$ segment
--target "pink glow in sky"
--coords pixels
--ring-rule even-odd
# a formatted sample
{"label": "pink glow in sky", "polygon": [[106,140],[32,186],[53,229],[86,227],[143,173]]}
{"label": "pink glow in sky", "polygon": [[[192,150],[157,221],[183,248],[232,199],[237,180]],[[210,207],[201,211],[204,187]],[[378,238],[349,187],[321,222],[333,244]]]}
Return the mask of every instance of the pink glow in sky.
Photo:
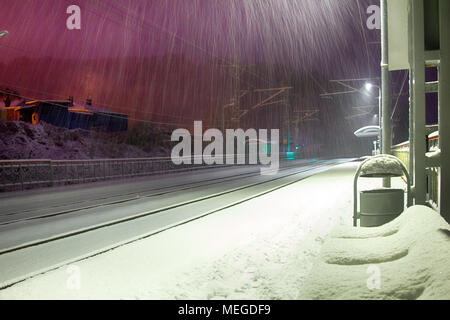
{"label": "pink glow in sky", "polygon": [[[0,87],[13,87],[25,96],[35,98],[62,98],[71,95],[80,103],[89,98],[108,109],[125,112],[138,119],[150,119],[152,114],[168,115],[172,122],[189,121],[193,118],[215,120],[215,110],[230,100],[230,71],[221,66],[237,56],[243,64],[255,64],[265,65],[263,73],[256,76],[250,73],[245,76],[244,88],[289,85],[296,72],[317,72],[331,77],[339,75],[369,76],[379,61],[377,47],[367,48],[367,37],[377,38],[378,34],[365,29],[365,9],[372,1],[361,0],[359,8],[355,0],[108,0],[0,0],[0,30],[8,30],[10,34],[0,40]],[[66,29],[67,7],[74,4],[81,8],[81,30]]]}

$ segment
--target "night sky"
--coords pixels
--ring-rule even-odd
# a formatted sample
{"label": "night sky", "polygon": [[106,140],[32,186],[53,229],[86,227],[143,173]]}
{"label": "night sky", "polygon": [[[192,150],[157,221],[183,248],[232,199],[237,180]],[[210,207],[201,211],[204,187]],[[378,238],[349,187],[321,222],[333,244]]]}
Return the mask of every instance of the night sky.
{"label": "night sky", "polygon": [[[91,98],[95,106],[114,111],[126,113],[133,119],[182,126],[192,125],[194,119],[203,120],[206,126],[217,126],[221,118],[221,106],[230,102],[232,95],[233,73],[229,65],[236,60],[241,64],[241,89],[249,90],[291,85],[290,104],[294,110],[321,109],[320,121],[299,123],[302,144],[322,143],[337,132],[344,132],[338,140],[327,143],[340,144],[359,127],[373,123],[377,108],[362,116],[356,116],[354,107],[377,103],[377,99],[357,94],[324,100],[319,97],[321,93],[347,90],[328,81],[333,79],[372,78],[375,84],[380,74],[380,30],[369,30],[366,25],[368,5],[380,3],[375,0],[126,0],[116,1],[94,0],[0,0],[0,30],[8,30],[10,34],[0,40],[0,88],[14,88],[24,97],[44,99],[63,99],[73,95],[76,102],[83,104],[87,98]],[[242,123],[247,127],[280,127],[280,109],[274,106],[249,115]],[[67,6],[77,4],[81,9],[81,30],[66,29]],[[393,74],[394,92],[401,88],[405,73]],[[253,101],[251,97],[242,101],[242,108],[249,107]],[[364,82],[353,82],[352,86],[363,86]],[[403,91],[407,92],[407,81]]]}

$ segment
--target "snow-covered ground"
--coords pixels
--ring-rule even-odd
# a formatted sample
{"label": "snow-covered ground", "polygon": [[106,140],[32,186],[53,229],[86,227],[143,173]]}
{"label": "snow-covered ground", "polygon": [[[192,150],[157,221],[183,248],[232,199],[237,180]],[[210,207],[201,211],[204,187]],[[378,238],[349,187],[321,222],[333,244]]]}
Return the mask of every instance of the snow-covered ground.
{"label": "snow-covered ground", "polygon": [[[123,143],[126,139],[123,137],[132,132],[109,133],[105,133],[75,129],[69,129],[58,127],[42,122],[37,125],[20,121],[0,121],[0,159],[45,159],[62,160],[85,159],[126,158],[133,158],[159,156],[166,156],[169,154],[168,150],[160,146],[155,146],[151,151],[147,152],[134,145]],[[148,133],[148,141],[154,132],[152,131]]]}
{"label": "snow-covered ground", "polygon": [[[0,291],[0,299],[229,299],[402,298],[448,298],[450,287],[449,278],[450,246],[448,226],[434,212],[421,214],[426,208],[420,208],[405,215],[384,227],[367,230],[352,228],[353,176],[358,163],[347,163],[264,196],[94,257],[35,277]],[[381,289],[370,290],[367,285],[368,279],[377,285],[372,273],[367,273],[367,268],[374,264],[381,269]],[[379,187],[381,179],[361,179],[361,188]],[[400,179],[395,179],[393,186],[404,185]],[[426,247],[431,248],[427,254],[421,253]],[[431,250],[432,244],[438,246]]]}

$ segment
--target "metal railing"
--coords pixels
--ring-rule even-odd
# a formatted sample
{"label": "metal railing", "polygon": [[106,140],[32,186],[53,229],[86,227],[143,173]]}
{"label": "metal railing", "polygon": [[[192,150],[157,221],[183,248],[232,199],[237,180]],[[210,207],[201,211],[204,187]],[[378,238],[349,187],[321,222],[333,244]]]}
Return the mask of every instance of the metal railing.
{"label": "metal railing", "polygon": [[0,172],[1,176],[0,183],[0,190],[3,191],[20,189],[24,190],[30,188],[30,186],[50,186],[53,179],[52,174],[53,173],[51,160],[2,160],[0,163]]}
{"label": "metal railing", "polygon": [[[173,163],[170,157],[140,158],[117,159],[73,160],[51,160],[47,159],[37,160],[0,160],[0,192],[7,191],[22,190],[43,187],[74,184],[108,180],[117,179],[121,179],[167,173],[176,172],[180,172],[203,169],[223,167],[233,165],[237,165],[238,159],[242,159],[246,163],[248,163],[248,154],[243,155],[223,155],[224,159],[223,164],[218,164],[208,165],[203,161],[199,164],[195,164],[195,156],[183,158],[191,160],[189,165],[185,163],[177,165]],[[286,160],[286,154],[280,153],[280,160]],[[234,164],[226,164],[232,159]]]}
{"label": "metal railing", "polygon": [[392,149],[392,154],[402,161],[401,162],[405,165],[405,166],[408,170],[409,173],[410,171],[410,165],[409,156],[410,152],[409,151],[409,141],[393,146]]}
{"label": "metal railing", "polygon": [[426,172],[427,174],[427,181],[428,197],[427,199],[430,205],[435,209],[439,207],[440,199],[439,200],[440,192],[440,167],[429,167]]}
{"label": "metal railing", "polygon": [[[440,167],[438,163],[433,164],[432,165],[430,161],[426,168],[427,192],[426,199],[429,205],[435,209],[439,210],[439,205],[440,201],[439,197],[440,193],[440,176],[441,172]],[[401,160],[410,173],[410,160],[409,141],[403,143],[396,145],[392,147],[392,154]],[[438,139],[429,139],[428,147],[438,146]]]}

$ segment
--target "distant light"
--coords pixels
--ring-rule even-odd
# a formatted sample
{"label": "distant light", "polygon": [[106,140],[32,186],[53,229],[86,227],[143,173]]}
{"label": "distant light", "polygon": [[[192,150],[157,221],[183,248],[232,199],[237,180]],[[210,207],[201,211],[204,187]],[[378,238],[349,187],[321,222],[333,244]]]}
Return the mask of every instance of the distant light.
{"label": "distant light", "polygon": [[298,148],[300,147],[296,146],[296,150],[300,149]]}
{"label": "distant light", "polygon": [[2,30],[4,31],[0,31],[0,37],[1,37],[5,36],[10,33],[6,30]]}
{"label": "distant light", "polygon": [[370,83],[366,83],[365,85],[365,89],[368,91],[370,91],[372,89],[373,85]]}

